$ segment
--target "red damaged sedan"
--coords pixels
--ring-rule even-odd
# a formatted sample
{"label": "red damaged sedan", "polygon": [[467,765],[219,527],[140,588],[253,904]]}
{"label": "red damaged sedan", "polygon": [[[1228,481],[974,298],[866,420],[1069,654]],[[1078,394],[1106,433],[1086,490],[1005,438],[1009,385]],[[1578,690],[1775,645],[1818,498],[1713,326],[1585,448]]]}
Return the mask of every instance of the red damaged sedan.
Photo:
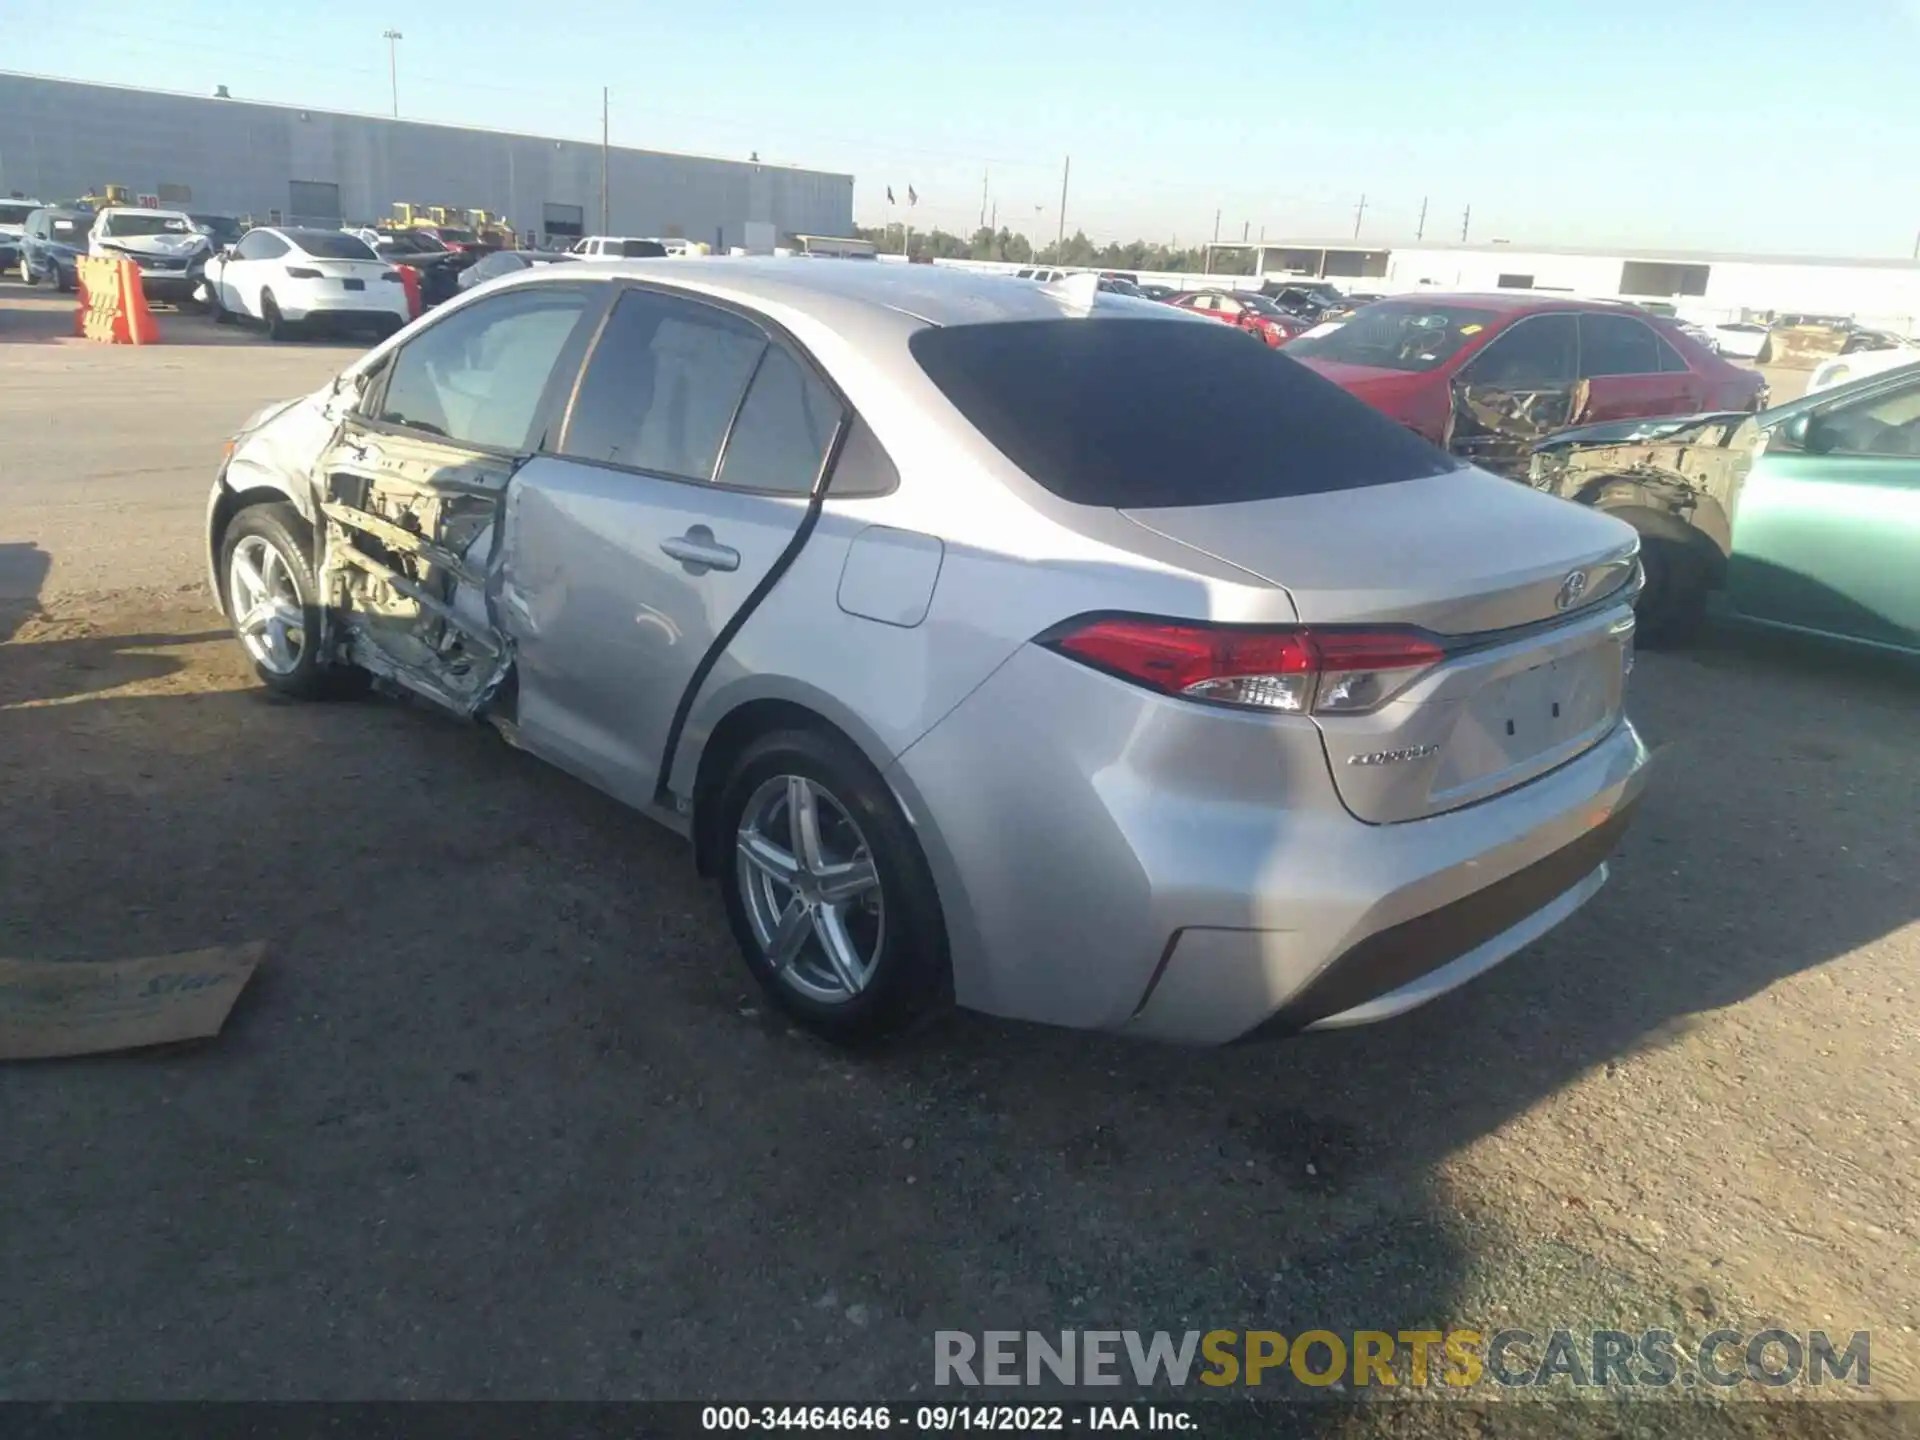
{"label": "red damaged sedan", "polygon": [[1241,291],[1209,290],[1181,294],[1170,299],[1166,303],[1231,324],[1259,337],[1272,347],[1284,346],[1310,328],[1310,322],[1283,310],[1272,301],[1261,294]]}
{"label": "red damaged sedan", "polygon": [[1288,354],[1443,447],[1490,470],[1524,471],[1533,442],[1566,427],[1606,421],[1761,408],[1766,386],[1759,372],[1731,364],[1693,340],[1677,324],[1623,302],[1581,301],[1517,294],[1406,296],[1364,306],[1336,328],[1304,336],[1288,346]]}

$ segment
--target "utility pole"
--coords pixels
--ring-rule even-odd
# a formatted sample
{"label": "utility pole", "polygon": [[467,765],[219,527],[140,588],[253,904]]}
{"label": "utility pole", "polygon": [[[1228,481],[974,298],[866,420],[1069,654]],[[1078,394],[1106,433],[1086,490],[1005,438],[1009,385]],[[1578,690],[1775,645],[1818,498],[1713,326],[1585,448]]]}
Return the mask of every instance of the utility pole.
{"label": "utility pole", "polygon": [[1248,240],[1250,232],[1250,221],[1243,221],[1243,226],[1242,243],[1245,244]]}
{"label": "utility pole", "polygon": [[992,204],[989,225],[997,235],[998,231],[997,218],[997,199]]}
{"label": "utility pole", "polygon": [[1416,241],[1424,238],[1424,228],[1428,206],[1428,198],[1423,196],[1419,219],[1417,226]]}
{"label": "utility pole", "polygon": [[1920,260],[1920,234],[1917,233],[1912,257],[1916,260]]}
{"label": "utility pole", "polygon": [[1358,238],[1361,232],[1362,222],[1367,206],[1367,197],[1364,192],[1360,198],[1356,210],[1356,215],[1354,229],[1354,238]]}
{"label": "utility pole", "polygon": [[1466,243],[1468,236],[1469,225],[1471,214],[1471,208],[1470,204],[1466,207],[1463,217],[1461,233],[1461,242]]}
{"label": "utility pole", "polygon": [[1064,232],[1070,164],[1070,155],[1064,159],[1061,198],[1057,232],[1055,261],[1057,264],[1064,251]]}
{"label": "utility pole", "polygon": [[1221,211],[1217,208],[1213,231],[1213,242],[1217,244],[1219,240],[1219,232],[1221,215]]}
{"label": "utility pole", "polygon": [[980,217],[980,228],[985,228],[988,222],[988,206],[989,172],[983,169],[982,203]]}
{"label": "utility pole", "polygon": [[390,81],[392,92],[392,111],[394,118],[398,119],[399,113],[397,91],[397,42],[404,38],[401,32],[396,29],[389,28],[383,32],[383,38],[389,43],[390,71]]}
{"label": "utility pole", "polygon": [[603,86],[603,119],[600,234],[604,235],[610,232],[609,156],[610,144],[609,116],[610,110],[608,88]]}

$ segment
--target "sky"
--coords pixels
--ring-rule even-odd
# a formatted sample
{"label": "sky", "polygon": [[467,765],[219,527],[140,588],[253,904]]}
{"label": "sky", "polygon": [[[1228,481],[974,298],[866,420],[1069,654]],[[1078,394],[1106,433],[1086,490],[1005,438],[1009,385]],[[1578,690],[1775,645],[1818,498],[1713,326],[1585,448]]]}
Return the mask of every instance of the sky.
{"label": "sky", "polygon": [[1059,230],[1066,163],[1065,226],[1100,241],[1339,237],[1407,244],[1426,208],[1425,238],[1458,240],[1469,208],[1471,240],[1907,257],[1920,237],[1920,191],[1911,180],[1920,142],[1920,1],[1617,0],[1601,6],[1557,0],[1301,0],[1216,6],[1201,20],[1162,0],[1105,0],[1101,5],[762,0],[683,0],[648,5],[467,0],[456,6],[361,0],[243,10],[227,0],[172,0],[164,5],[62,0],[57,21],[29,0],[0,0],[0,64],[9,70],[177,90],[383,114],[393,106],[385,29],[397,29],[398,108],[412,118],[597,140],[605,85],[613,143],[794,164],[854,174],[856,221],[971,232],[985,209],[1003,225],[1049,240]]}

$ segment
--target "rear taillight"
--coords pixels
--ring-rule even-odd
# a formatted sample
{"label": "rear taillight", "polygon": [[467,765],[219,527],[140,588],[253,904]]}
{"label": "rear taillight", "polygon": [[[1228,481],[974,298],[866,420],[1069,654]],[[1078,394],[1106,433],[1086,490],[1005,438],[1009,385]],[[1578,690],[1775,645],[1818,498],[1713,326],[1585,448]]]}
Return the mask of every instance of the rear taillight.
{"label": "rear taillight", "polygon": [[1122,616],[1073,623],[1042,639],[1049,648],[1162,693],[1235,706],[1300,714],[1362,713],[1386,702],[1446,656],[1440,644],[1416,632],[1392,629],[1261,628],[1203,625]]}
{"label": "rear taillight", "polygon": [[315,279],[324,278],[319,270],[307,267],[289,266],[285,273],[289,278],[300,279]]}

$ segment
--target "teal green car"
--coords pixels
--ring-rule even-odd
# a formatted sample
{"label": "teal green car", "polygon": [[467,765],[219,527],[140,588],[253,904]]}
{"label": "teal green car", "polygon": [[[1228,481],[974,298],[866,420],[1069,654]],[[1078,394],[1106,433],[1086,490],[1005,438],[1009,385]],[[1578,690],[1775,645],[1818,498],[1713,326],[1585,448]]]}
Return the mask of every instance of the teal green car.
{"label": "teal green car", "polygon": [[1533,486],[1618,516],[1640,531],[1646,582],[1638,605],[1641,639],[1651,645],[1683,641],[1710,609],[1736,620],[1920,656],[1920,362],[1832,388],[1755,414],[1725,413],[1601,424],[1560,432],[1534,446],[1528,479]]}

